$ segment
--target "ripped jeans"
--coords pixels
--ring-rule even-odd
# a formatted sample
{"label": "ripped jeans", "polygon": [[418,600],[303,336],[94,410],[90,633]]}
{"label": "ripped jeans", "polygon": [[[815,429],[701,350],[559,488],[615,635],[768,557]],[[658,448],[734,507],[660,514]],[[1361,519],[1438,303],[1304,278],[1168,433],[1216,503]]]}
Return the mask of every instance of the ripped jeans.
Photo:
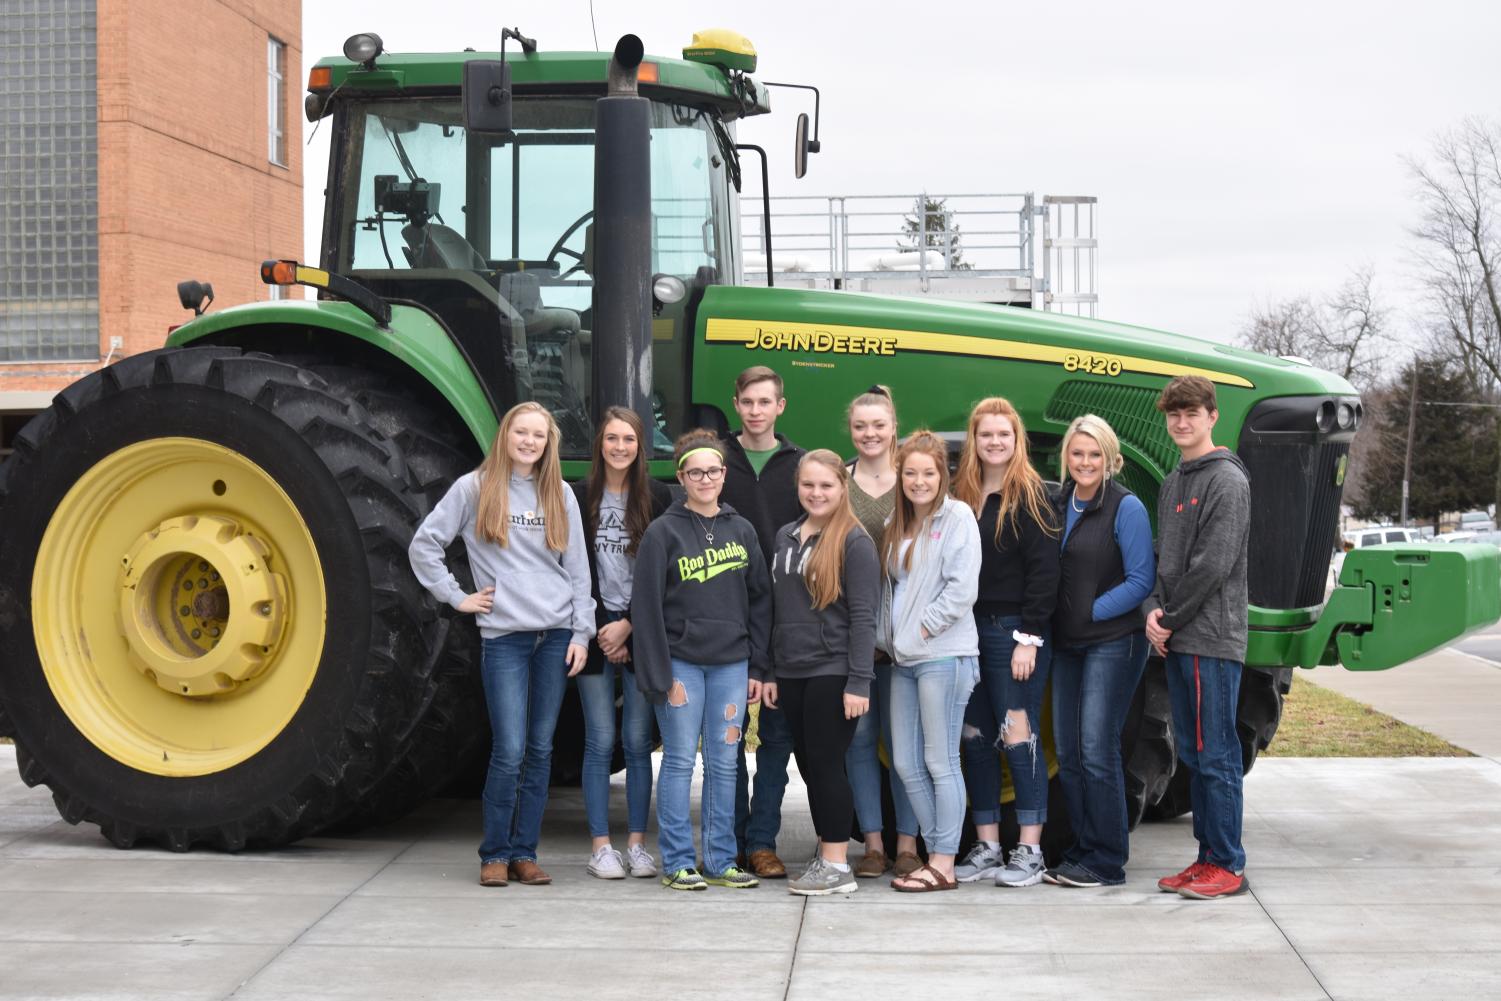
{"label": "ripped jeans", "polygon": [[746,660],[724,665],[696,665],[673,658],[671,668],[674,681],[666,702],[654,707],[662,738],[663,758],[657,780],[659,844],[665,874],[696,866],[691,817],[691,788],[696,756],[701,745],[705,763],[701,799],[701,844],[704,873],[714,877],[734,864],[736,855],[735,826],[736,760],[746,716],[748,668]]}
{"label": "ripped jeans", "polygon": [[[1019,616],[976,615],[980,653],[980,679],[966,709],[962,741],[964,778],[975,825],[1000,822],[1000,752],[1005,754],[1014,785],[1017,823],[1022,826],[1045,824],[1047,817],[1048,793],[1047,763],[1040,743],[1040,719],[1044,692],[1049,678],[1052,651],[1050,630],[1043,630],[1044,645],[1038,649],[1033,673],[1025,682],[1013,679],[1010,659],[1016,644],[1011,634],[1021,626]],[[1030,738],[1017,742],[1007,737],[1007,713],[1014,711],[1025,712]]]}

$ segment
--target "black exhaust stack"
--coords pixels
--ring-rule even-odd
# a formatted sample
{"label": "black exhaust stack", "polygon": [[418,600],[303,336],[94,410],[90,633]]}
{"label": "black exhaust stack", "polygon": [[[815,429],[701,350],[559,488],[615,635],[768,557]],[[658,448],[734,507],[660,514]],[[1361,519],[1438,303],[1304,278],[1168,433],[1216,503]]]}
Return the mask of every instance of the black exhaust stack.
{"label": "black exhaust stack", "polygon": [[637,71],[645,52],[640,38],[627,33],[617,43],[608,70],[608,95],[596,102],[595,129],[593,290],[593,397],[596,420],[606,406],[620,405],[638,412],[648,432],[640,447],[650,450],[655,424],[650,400],[652,392],[651,325],[652,309],[650,145],[650,101],[637,95]]}

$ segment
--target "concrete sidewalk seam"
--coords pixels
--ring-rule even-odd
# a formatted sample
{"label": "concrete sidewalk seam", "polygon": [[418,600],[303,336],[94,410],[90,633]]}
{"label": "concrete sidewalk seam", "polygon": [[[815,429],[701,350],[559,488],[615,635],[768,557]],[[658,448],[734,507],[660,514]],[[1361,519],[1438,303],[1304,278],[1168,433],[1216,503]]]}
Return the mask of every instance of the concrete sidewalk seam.
{"label": "concrete sidewalk seam", "polygon": [[1330,1001],[1334,1001],[1333,995],[1327,989],[1310,964],[1257,894],[1254,883],[1249,889],[1249,894],[1266,917],[1277,930],[1319,989]]}
{"label": "concrete sidewalk seam", "polygon": [[[235,989],[224,997],[228,1001],[248,986],[302,940],[309,932],[350,899],[358,891],[382,874],[392,863],[393,859],[389,859],[365,880],[351,890],[300,931],[296,937],[286,944],[238,985]],[[396,858],[412,847],[415,842],[408,842],[407,848],[396,853]]]}
{"label": "concrete sidewalk seam", "polygon": [[809,898],[805,896],[801,899],[802,907],[789,961],[783,995],[783,1001],[787,1001],[791,992],[802,935],[807,916]]}

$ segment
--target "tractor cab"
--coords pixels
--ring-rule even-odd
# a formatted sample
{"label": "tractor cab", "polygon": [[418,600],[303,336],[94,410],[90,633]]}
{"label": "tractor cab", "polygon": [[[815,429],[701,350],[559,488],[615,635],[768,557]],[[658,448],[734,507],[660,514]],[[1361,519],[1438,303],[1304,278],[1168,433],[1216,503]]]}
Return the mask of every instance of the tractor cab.
{"label": "tractor cab", "polygon": [[[333,135],[321,267],[359,282],[389,301],[418,303],[440,318],[467,355],[499,411],[528,398],[545,404],[559,420],[565,459],[586,456],[594,422],[595,248],[595,103],[605,92],[609,53],[529,53],[509,56],[511,129],[497,134],[466,130],[461,61],[451,55],[378,57],[363,64],[327,60],[314,68],[308,112],[332,116]],[[704,62],[657,60],[640,65],[639,94],[650,101],[650,273],[667,293],[654,297],[651,330],[655,449],[668,448],[667,431],[688,422],[689,309],[706,285],[739,282],[738,167],[732,131],[739,116],[768,111],[766,99],[743,72]]]}

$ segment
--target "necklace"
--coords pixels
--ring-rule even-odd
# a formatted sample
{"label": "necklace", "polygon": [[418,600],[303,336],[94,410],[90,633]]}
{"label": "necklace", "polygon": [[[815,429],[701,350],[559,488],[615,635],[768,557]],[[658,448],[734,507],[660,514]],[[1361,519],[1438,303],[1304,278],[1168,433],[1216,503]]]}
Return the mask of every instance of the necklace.
{"label": "necklace", "polygon": [[712,517],[709,528],[705,528],[701,519],[697,513],[689,511],[694,515],[695,520],[704,534],[707,543],[712,546],[714,542],[714,536],[713,529],[717,523],[718,512]]}
{"label": "necklace", "polygon": [[1081,507],[1077,506],[1077,494],[1075,493],[1070,495],[1070,505],[1075,513],[1081,514],[1087,509],[1088,505],[1093,498],[1085,501],[1085,506]]}

